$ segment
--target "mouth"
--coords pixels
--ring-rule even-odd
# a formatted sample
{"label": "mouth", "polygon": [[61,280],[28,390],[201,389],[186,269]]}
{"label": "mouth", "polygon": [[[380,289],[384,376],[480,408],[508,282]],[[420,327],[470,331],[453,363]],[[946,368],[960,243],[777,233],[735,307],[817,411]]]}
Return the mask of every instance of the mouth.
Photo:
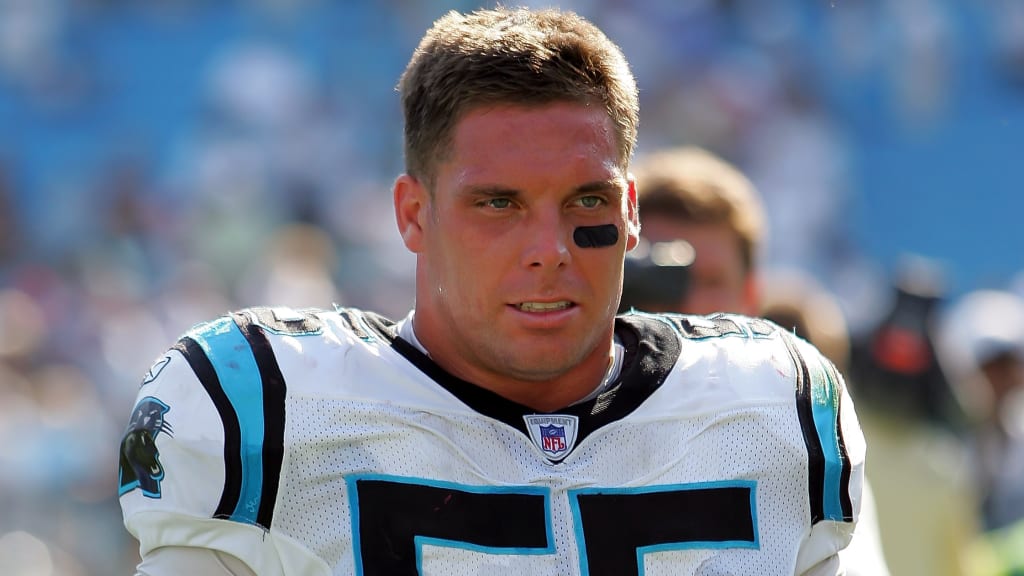
{"label": "mouth", "polygon": [[560,300],[551,302],[540,302],[532,301],[522,302],[512,305],[521,312],[537,313],[552,312],[565,310],[575,306],[573,302],[566,300]]}

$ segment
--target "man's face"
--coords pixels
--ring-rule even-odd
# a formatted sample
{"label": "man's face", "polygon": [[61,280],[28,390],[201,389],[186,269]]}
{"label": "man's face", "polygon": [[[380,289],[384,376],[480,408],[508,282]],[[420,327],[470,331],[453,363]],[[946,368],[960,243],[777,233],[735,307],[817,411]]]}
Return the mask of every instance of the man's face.
{"label": "man's face", "polygon": [[1007,352],[996,357],[982,364],[981,369],[984,376],[991,389],[993,402],[998,410],[1000,405],[1016,390],[1024,386],[1024,361],[1015,354]]}
{"label": "man's face", "polygon": [[[611,121],[601,107],[559,103],[535,107],[497,106],[472,110],[456,125],[450,157],[439,166],[432,195],[420,182],[403,175],[395,187],[396,212],[406,245],[417,254],[416,332],[435,358],[456,375],[471,380],[549,381],[563,377],[583,364],[607,364],[613,321],[621,289],[624,253],[636,244],[635,191],[619,161],[617,142]],[[609,224],[618,229],[618,242],[608,247],[578,247],[573,239],[576,228]]]}
{"label": "man's face", "polygon": [[642,236],[653,243],[684,239],[693,246],[696,256],[690,268],[690,285],[687,294],[681,298],[676,311],[693,314],[709,314],[715,312],[726,312],[753,315],[758,313],[758,299],[753,279],[744,266],[740,240],[726,224],[688,223],[652,214],[642,220]]}

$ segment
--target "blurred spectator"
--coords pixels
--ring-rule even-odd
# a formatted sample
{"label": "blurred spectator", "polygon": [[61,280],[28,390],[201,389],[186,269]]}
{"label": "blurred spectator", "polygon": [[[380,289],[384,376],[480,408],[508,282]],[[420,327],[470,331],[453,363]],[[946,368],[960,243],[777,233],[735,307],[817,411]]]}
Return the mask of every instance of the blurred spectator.
{"label": "blurred spectator", "polygon": [[341,295],[333,280],[333,274],[336,257],[331,238],[320,228],[306,224],[294,224],[280,228],[272,237],[264,257],[253,262],[242,279],[239,300],[248,306],[286,302],[297,308],[315,307],[322,308],[334,303],[341,303]]}
{"label": "blurred spectator", "polygon": [[891,288],[893,296],[887,311],[873,330],[853,341],[853,373],[863,397],[879,408],[903,416],[922,419],[933,425],[958,433],[963,427],[963,416],[961,404],[936,351],[936,333],[939,313],[946,300],[946,285],[945,272],[937,262],[922,257],[907,255],[901,261]]}
{"label": "blurred spectator", "polygon": [[874,329],[853,342],[850,371],[852,388],[856,391],[860,420],[870,451],[866,473],[874,488],[884,549],[894,575],[963,575],[968,548],[978,529],[970,481],[966,474],[966,451],[959,434],[963,428],[957,401],[936,351],[937,318],[944,293],[943,276],[936,264],[921,258],[906,258],[892,289],[896,293],[887,313]]}
{"label": "blurred spectator", "polygon": [[[697,314],[728,312],[756,315],[759,305],[758,267],[760,245],[765,225],[760,198],[747,178],[732,165],[706,150],[694,147],[684,147],[658,151],[640,160],[633,168],[637,181],[638,208],[642,237],[652,243],[684,239],[693,247],[695,255],[690,271],[689,285],[684,291],[681,287],[678,302],[669,309]],[[624,301],[623,306],[634,305]]]}
{"label": "blurred spectator", "polygon": [[842,374],[849,375],[850,338],[843,312],[834,296],[808,273],[798,270],[771,269],[762,274],[762,294],[760,315],[808,340],[833,362]]}
{"label": "blurred spectator", "polygon": [[1024,571],[1024,300],[1010,291],[985,289],[971,292],[959,299],[943,319],[941,347],[945,360],[968,402],[971,416],[971,467],[978,497],[977,503],[984,533],[975,545],[970,575],[996,575],[1017,574]]}
{"label": "blurred spectator", "polygon": [[[0,574],[98,574],[110,569],[112,557],[116,561],[127,542],[113,531],[94,531],[94,527],[118,519],[113,487],[114,475],[109,462],[98,456],[108,451],[104,444],[117,441],[118,431],[102,403],[95,385],[79,367],[45,360],[45,345],[51,332],[41,307],[25,292],[9,289],[0,291],[0,448],[0,506],[5,511],[0,517]],[[27,544],[24,550],[1,552],[17,542]],[[80,537],[91,532],[89,540]]]}

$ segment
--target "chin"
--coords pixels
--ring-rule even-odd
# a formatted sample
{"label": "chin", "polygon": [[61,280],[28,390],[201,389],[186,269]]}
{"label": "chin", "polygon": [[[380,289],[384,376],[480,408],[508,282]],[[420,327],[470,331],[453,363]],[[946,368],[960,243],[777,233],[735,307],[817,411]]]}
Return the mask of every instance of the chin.
{"label": "chin", "polygon": [[[523,380],[536,381],[544,381],[556,378],[564,374],[584,361],[588,354],[581,348],[577,346],[571,348],[556,346],[530,346],[528,350],[520,350],[509,354],[506,364],[508,372]],[[573,339],[564,337],[563,343]]]}

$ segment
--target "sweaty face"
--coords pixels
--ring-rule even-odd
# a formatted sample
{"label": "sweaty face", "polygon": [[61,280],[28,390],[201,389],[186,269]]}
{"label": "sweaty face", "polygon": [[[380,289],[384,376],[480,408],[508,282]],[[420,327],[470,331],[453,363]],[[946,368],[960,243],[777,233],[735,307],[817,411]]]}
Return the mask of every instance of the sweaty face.
{"label": "sweaty face", "polygon": [[[416,333],[437,362],[457,375],[529,405],[529,383],[568,381],[587,375],[576,386],[589,391],[608,365],[613,319],[621,289],[623,256],[635,243],[635,195],[619,161],[613,124],[601,108],[562,103],[537,107],[496,106],[470,111],[456,126],[450,158],[439,167],[433,192],[408,176],[400,177],[395,190],[397,215],[406,245],[417,254]],[[614,224],[619,238],[613,246],[579,247],[572,238],[577,227]]]}
{"label": "sweaty face", "polygon": [[739,239],[725,224],[686,223],[656,216],[644,217],[642,224],[642,235],[651,242],[660,242],[681,239],[688,241],[693,247],[696,255],[690,270],[690,286],[686,295],[680,299],[677,311],[692,314],[708,314],[716,312],[724,312],[754,315],[758,313],[758,303],[751,276],[744,267]]}

